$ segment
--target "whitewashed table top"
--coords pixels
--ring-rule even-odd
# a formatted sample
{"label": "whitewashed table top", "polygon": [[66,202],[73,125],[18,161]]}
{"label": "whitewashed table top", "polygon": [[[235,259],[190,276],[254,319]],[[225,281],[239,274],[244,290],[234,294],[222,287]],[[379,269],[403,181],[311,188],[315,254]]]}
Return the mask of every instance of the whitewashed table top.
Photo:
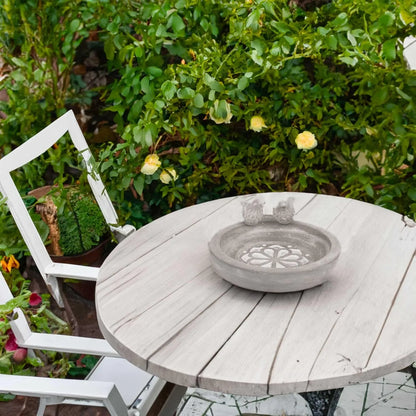
{"label": "whitewashed table top", "polygon": [[401,215],[373,205],[338,197],[300,193],[264,193],[266,215],[281,200],[294,196],[295,219],[328,229],[339,239],[342,251],[330,281],[318,287],[301,292],[281,294],[267,294],[238,288],[218,277],[210,267],[208,242],[219,229],[242,220],[241,197],[227,198],[193,206],[162,217],[137,231],[116,247],[101,267],[96,290],[96,301],[99,324],[104,336],[119,353],[137,366],[166,380],[177,384],[246,395],[279,394],[335,388],[377,377],[405,367],[416,360],[416,227],[406,226]]}

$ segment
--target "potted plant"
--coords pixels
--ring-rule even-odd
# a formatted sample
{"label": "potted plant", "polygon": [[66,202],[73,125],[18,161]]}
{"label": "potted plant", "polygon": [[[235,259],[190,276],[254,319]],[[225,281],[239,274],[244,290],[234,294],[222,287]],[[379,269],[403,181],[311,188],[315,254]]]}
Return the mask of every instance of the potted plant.
{"label": "potted plant", "polygon": [[[99,266],[109,251],[111,239],[110,229],[104,218],[102,213],[92,194],[80,186],[44,186],[28,193],[36,199],[35,206],[43,221],[49,227],[49,233],[45,241],[49,253],[53,261],[63,263],[69,263],[94,266]],[[73,281],[65,280],[79,293],[91,301],[94,297],[94,283],[86,281]]]}

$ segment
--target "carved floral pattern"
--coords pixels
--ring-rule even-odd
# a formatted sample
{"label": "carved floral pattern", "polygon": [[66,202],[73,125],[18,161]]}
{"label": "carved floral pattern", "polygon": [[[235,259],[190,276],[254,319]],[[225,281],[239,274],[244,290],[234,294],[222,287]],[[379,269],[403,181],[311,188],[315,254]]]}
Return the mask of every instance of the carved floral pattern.
{"label": "carved floral pattern", "polygon": [[299,248],[295,247],[290,244],[272,243],[262,244],[251,247],[243,251],[240,256],[240,259],[247,264],[257,266],[271,268],[287,268],[305,265],[311,261],[310,254],[302,252]]}

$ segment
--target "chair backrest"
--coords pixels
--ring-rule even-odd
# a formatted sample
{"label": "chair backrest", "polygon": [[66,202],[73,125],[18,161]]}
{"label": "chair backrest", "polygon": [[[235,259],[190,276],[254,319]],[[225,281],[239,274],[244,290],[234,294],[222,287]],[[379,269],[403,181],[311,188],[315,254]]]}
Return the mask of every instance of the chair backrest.
{"label": "chair backrest", "polygon": [[[54,263],[48,253],[13,180],[11,172],[25,165],[40,156],[55,144],[64,134],[68,133],[75,147],[84,160],[88,175],[88,180],[95,198],[111,230],[122,235],[126,235],[135,229],[129,225],[122,227],[118,226],[118,217],[100,177],[93,167],[93,159],[84,136],[72,110],[63,115],[41,131],[8,154],[0,159],[0,192],[6,199],[7,205],[38,268],[50,291],[62,308],[63,304],[55,276],[49,272],[54,269]],[[57,271],[63,268],[56,267]],[[94,280],[90,276],[89,280]]]}
{"label": "chair backrest", "polygon": [[406,60],[408,64],[409,69],[414,70],[416,70],[416,38],[413,36],[408,36],[404,41],[403,45],[404,49],[403,53]]}

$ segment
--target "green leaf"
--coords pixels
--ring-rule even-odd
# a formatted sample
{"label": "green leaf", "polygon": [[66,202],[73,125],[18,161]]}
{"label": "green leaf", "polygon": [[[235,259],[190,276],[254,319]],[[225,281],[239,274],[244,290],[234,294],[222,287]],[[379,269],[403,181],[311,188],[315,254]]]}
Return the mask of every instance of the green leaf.
{"label": "green leaf", "polygon": [[15,80],[17,82],[21,82],[25,81],[26,78],[25,77],[20,71],[14,71],[10,74],[14,81]]}
{"label": "green leaf", "polygon": [[393,13],[389,11],[388,11],[378,19],[378,22],[381,27],[386,28],[393,25],[394,21],[395,21],[395,17]]}
{"label": "green leaf", "polygon": [[245,76],[244,76],[240,78],[238,82],[237,87],[240,91],[244,90],[249,84],[249,79]]}
{"label": "green leaf", "polygon": [[217,112],[218,116],[221,118],[226,119],[228,115],[228,108],[226,100],[220,100],[218,105]]}
{"label": "green leaf", "polygon": [[368,183],[364,185],[364,189],[367,194],[371,197],[373,198],[374,196],[374,190],[372,186],[370,186],[372,185]]}
{"label": "green leaf", "polygon": [[357,58],[353,57],[343,56],[339,58],[342,62],[346,63],[347,65],[354,66],[356,65],[358,61]]}
{"label": "green leaf", "polygon": [[259,9],[255,9],[251,12],[246,21],[246,28],[249,28],[255,31],[259,29],[259,22],[261,15],[263,11],[261,8],[257,8]]}
{"label": "green leaf", "polygon": [[396,57],[396,39],[394,38],[383,43],[382,50],[382,55],[388,60],[394,60]]}
{"label": "green leaf", "polygon": [[205,84],[211,88],[209,89],[219,92],[223,92],[224,90],[224,86],[217,81],[207,73],[204,73],[204,75],[203,79]]}
{"label": "green leaf", "polygon": [[185,28],[186,27],[182,19],[179,15],[175,14],[173,14],[171,18],[171,25],[174,32],[177,33],[183,31]]}
{"label": "green leaf", "polygon": [[104,49],[106,56],[109,61],[111,61],[114,59],[115,49],[112,37],[107,37],[104,42]]}
{"label": "green leaf", "polygon": [[357,42],[355,38],[349,30],[347,33],[347,37],[350,42],[353,45],[351,46],[356,46],[357,44]]}
{"label": "green leaf", "polygon": [[348,15],[344,12],[342,12],[334,19],[332,23],[335,27],[344,26],[348,21]]}
{"label": "green leaf", "polygon": [[389,94],[389,91],[387,86],[383,86],[383,87],[375,89],[372,96],[372,103],[378,105],[380,105],[386,102],[388,98]]}
{"label": "green leaf", "polygon": [[12,57],[12,59],[11,59],[14,64],[19,67],[25,67],[27,64],[21,59],[16,57]]}
{"label": "green leaf", "polygon": [[416,201],[416,189],[409,189],[407,193],[408,197],[413,201]]}
{"label": "green leaf", "polygon": [[148,76],[146,76],[141,79],[141,91],[147,94],[150,92],[150,80]]}
{"label": "green leaf", "polygon": [[135,189],[139,195],[142,195],[143,193],[145,183],[145,179],[143,175],[139,175],[134,179],[133,184]]}
{"label": "green leaf", "polygon": [[197,93],[193,99],[193,105],[198,108],[202,108],[204,104],[204,98],[201,93]]}
{"label": "green leaf", "polygon": [[163,74],[163,70],[161,68],[153,66],[149,66],[146,70],[147,73],[151,75],[155,78],[159,77]]}
{"label": "green leaf", "polygon": [[397,87],[396,86],[396,90],[399,95],[404,99],[409,102],[412,101],[412,97],[407,94]]}
{"label": "green leaf", "polygon": [[326,37],[326,42],[329,48],[333,50],[336,50],[338,42],[336,36],[332,35],[328,35],[330,36]]}
{"label": "green leaf", "polygon": [[284,34],[291,31],[291,30],[290,26],[286,23],[282,21],[273,21],[271,24],[273,28],[277,29],[280,33]]}
{"label": "green leaf", "polygon": [[177,94],[178,98],[183,99],[190,99],[194,97],[195,96],[195,92],[192,88],[188,87],[183,87],[185,88],[180,88],[177,92]]}
{"label": "green leaf", "polygon": [[134,53],[136,57],[137,59],[138,57],[138,59],[142,57],[144,52],[143,48],[140,46],[136,46],[134,49]]}
{"label": "green leaf", "polygon": [[161,84],[161,90],[163,94],[167,100],[171,100],[174,96],[176,92],[177,89],[175,83],[169,80],[166,81]]}
{"label": "green leaf", "polygon": [[69,26],[70,33],[71,32],[75,32],[79,29],[81,25],[81,21],[79,19],[76,19],[72,20]]}

